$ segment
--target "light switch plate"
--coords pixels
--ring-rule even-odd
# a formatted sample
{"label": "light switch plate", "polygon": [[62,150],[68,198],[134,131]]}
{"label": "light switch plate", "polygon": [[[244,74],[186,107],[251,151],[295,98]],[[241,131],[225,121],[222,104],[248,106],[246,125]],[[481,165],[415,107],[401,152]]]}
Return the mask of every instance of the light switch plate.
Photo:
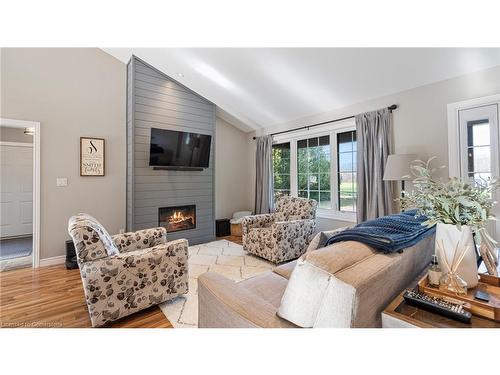
{"label": "light switch plate", "polygon": [[56,186],[59,187],[63,187],[67,186],[68,182],[67,184],[67,178],[56,178]]}

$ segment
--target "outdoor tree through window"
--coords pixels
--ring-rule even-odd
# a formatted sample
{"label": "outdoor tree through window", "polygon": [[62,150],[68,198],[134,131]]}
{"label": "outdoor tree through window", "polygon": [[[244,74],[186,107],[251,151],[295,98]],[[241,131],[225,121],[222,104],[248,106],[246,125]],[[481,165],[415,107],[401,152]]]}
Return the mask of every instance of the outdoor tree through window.
{"label": "outdoor tree through window", "polygon": [[338,192],[338,205],[340,211],[356,212],[357,185],[356,181],[357,159],[357,150],[356,131],[337,133],[337,154],[338,166],[337,170]]}
{"label": "outdoor tree through window", "polygon": [[273,172],[274,194],[275,201],[281,196],[286,195],[290,195],[290,142],[273,145]]}
{"label": "outdoor tree through window", "polygon": [[289,195],[313,199],[318,202],[319,214],[328,217],[352,220],[356,211],[357,187],[357,144],[355,127],[353,123],[352,126],[337,127],[302,138],[298,136],[280,140],[281,142],[273,145],[273,168],[274,194],[275,200],[283,195]]}
{"label": "outdoor tree through window", "polygon": [[331,209],[331,186],[330,188],[331,165],[330,136],[326,136],[318,137],[301,140],[297,141],[297,169],[298,191],[298,196],[316,200],[319,204],[319,208]]}

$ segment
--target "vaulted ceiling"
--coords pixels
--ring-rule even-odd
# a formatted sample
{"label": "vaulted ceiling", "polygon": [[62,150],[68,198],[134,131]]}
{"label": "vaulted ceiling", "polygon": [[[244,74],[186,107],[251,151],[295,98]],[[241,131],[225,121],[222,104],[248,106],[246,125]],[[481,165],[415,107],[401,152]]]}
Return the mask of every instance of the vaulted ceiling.
{"label": "vaulted ceiling", "polygon": [[221,113],[245,131],[268,127],[303,117],[333,110],[360,102],[495,66],[500,64],[500,48],[315,48],[189,48],[183,49],[161,48],[104,48],[105,51],[126,63],[133,54],[137,56],[191,89],[215,103],[221,109]]}

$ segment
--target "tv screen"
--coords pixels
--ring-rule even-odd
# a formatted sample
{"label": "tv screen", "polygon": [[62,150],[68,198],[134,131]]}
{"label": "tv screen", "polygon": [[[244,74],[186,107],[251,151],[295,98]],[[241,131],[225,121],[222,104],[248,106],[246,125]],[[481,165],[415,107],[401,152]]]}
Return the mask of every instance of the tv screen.
{"label": "tv screen", "polygon": [[151,128],[150,155],[149,166],[181,167],[208,168],[209,164],[211,141],[211,136],[202,134],[175,131],[162,129]]}

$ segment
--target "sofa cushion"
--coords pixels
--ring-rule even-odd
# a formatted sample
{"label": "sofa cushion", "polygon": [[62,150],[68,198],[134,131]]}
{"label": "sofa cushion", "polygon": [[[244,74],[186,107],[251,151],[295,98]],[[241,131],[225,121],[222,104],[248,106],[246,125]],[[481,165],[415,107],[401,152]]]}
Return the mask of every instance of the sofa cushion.
{"label": "sofa cushion", "polygon": [[279,266],[276,267],[271,270],[289,281],[291,274],[297,263],[297,259],[293,261],[289,262]]}
{"label": "sofa cushion", "polygon": [[277,309],[279,308],[283,294],[287,286],[288,280],[273,272],[266,272],[264,273],[242,281],[238,283],[238,284],[271,304]]}
{"label": "sofa cushion", "polygon": [[[281,328],[293,328],[297,327],[287,320],[279,318],[276,314],[277,307],[260,297],[255,293],[250,291],[251,288],[259,294],[262,290],[262,284],[264,280],[259,278],[255,280],[236,283],[215,272],[207,272],[198,277],[199,328],[247,328],[258,327]],[[276,298],[269,295],[266,293],[268,300],[276,300]],[[267,282],[274,284],[275,278],[269,278]],[[243,283],[247,283],[248,289],[243,287]],[[268,275],[273,274],[269,270]],[[281,277],[274,275],[277,279]]]}
{"label": "sofa cushion", "polygon": [[[333,262],[333,267],[337,266],[346,267],[346,264],[353,264],[366,256],[374,254],[374,250],[368,246],[351,241],[332,245],[328,247],[330,249],[334,247],[337,249],[338,254]],[[289,280],[297,262],[297,260],[275,267],[272,271]],[[329,254],[330,250],[323,250],[328,248],[322,248],[317,251],[321,251],[315,256],[310,258],[313,263],[317,262],[319,267],[327,266],[328,260],[331,260]],[[309,254],[307,252],[298,259],[304,260],[309,258]],[[333,270],[327,271],[330,272],[336,272]],[[346,261],[352,263],[345,263]]]}
{"label": "sofa cushion", "polygon": [[380,326],[380,314],[384,307],[419,274],[428,263],[433,250],[433,235],[404,250],[403,253],[385,254],[378,252],[366,245],[352,241],[338,243],[304,254],[297,264],[291,275],[278,312],[279,316],[301,327],[373,327]]}
{"label": "sofa cushion", "polygon": [[309,253],[304,254],[303,259],[331,274],[334,274],[339,271],[345,269],[354,265],[368,257],[377,253],[373,248],[361,243],[353,241],[347,241],[328,246]]}

